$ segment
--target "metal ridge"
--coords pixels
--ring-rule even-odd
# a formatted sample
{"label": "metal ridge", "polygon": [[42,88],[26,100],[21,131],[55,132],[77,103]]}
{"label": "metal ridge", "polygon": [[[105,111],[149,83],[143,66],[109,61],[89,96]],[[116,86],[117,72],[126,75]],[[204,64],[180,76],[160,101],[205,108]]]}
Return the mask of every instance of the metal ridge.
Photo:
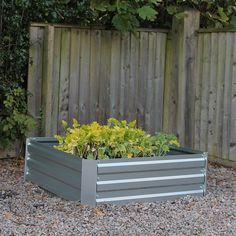
{"label": "metal ridge", "polygon": [[170,196],[187,195],[192,194],[203,193],[203,192],[202,188],[201,190],[192,190],[186,191],[174,192],[164,193],[152,194],[140,195],[128,196],[116,197],[106,198],[96,199],[97,204],[98,203],[107,202],[117,201],[128,200],[142,199],[149,198],[166,197]]}
{"label": "metal ridge", "polygon": [[102,168],[101,167],[105,168],[112,167],[127,166],[144,165],[161,164],[176,163],[193,162],[203,161],[205,160],[204,157],[198,158],[192,158],[184,159],[166,160],[160,160],[146,161],[128,162],[109,163],[99,163],[97,164],[98,168]]}
{"label": "metal ridge", "polygon": [[167,176],[157,177],[139,178],[129,179],[115,180],[101,181],[97,181],[97,185],[117,184],[122,183],[131,183],[140,182],[155,181],[164,180],[181,179],[196,178],[201,177],[205,177],[205,174],[203,173],[200,174],[195,174],[185,175]]}

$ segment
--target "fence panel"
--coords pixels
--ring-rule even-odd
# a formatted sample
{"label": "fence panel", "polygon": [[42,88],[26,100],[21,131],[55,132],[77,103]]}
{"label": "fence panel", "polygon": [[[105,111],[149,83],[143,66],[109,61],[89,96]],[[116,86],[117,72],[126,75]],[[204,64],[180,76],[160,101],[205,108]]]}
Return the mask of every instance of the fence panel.
{"label": "fence panel", "polygon": [[[85,123],[97,120],[104,124],[108,118],[112,117],[120,119],[137,120],[139,126],[144,128],[151,133],[161,130],[162,126],[163,86],[164,82],[166,42],[167,35],[167,31],[162,31],[138,30],[135,35],[130,33],[124,34],[112,30],[80,28],[55,25],[41,25],[33,24],[31,27],[31,45],[30,55],[33,61],[29,66],[29,91],[34,95],[29,100],[29,111],[34,117],[40,115],[35,113],[36,108],[35,103],[41,102],[43,106],[38,105],[36,109],[42,109],[42,115],[40,123],[42,127],[41,132],[37,132],[37,135],[42,135],[51,136],[57,133],[63,133],[63,129],[61,125],[61,120],[66,120],[71,124],[72,117],[78,119],[80,123]],[[38,35],[45,34],[42,40],[40,47],[35,44],[38,39]],[[36,85],[35,78],[38,81]]]}
{"label": "fence panel", "polygon": [[199,47],[197,64],[198,71],[197,88],[198,92],[196,96],[196,101],[195,106],[199,108],[195,114],[195,147],[204,150],[208,150],[209,154],[214,157],[230,160],[236,160],[236,144],[235,140],[236,132],[235,128],[236,118],[235,90],[236,72],[236,32],[218,31],[201,31],[198,35],[198,45]]}

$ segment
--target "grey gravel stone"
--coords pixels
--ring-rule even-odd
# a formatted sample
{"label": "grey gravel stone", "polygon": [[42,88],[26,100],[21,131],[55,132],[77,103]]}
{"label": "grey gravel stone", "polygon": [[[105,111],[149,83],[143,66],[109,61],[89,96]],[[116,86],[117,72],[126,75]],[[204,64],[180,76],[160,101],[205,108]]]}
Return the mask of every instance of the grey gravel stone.
{"label": "grey gravel stone", "polygon": [[121,206],[110,205],[106,204],[95,208],[81,205],[77,202],[71,202],[63,200],[49,193],[30,183],[24,183],[23,176],[23,161],[1,160],[0,163],[0,236],[19,235],[90,235],[98,236],[103,235],[137,235],[184,236],[188,235],[217,236],[236,236],[236,170],[213,165],[209,165],[208,186],[208,192],[206,196],[201,198],[193,197],[188,197],[182,198],[172,201],[148,203],[141,203],[129,204]]}

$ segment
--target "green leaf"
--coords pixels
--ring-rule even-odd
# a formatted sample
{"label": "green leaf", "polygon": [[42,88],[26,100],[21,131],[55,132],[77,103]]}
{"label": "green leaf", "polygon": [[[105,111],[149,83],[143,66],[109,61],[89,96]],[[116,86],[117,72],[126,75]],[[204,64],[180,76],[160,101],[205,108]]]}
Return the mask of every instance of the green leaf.
{"label": "green leaf", "polygon": [[151,3],[157,6],[164,1],[162,0],[149,0],[150,2]]}
{"label": "green leaf", "polygon": [[110,5],[107,1],[98,1],[94,0],[96,1],[91,1],[90,4],[91,9],[100,11],[105,12],[107,9],[108,7],[109,9]]}
{"label": "green leaf", "polygon": [[136,17],[132,15],[126,14],[118,14],[113,17],[112,22],[116,29],[117,29],[123,32],[131,31],[133,32],[135,28],[137,28],[139,25],[139,23]]}
{"label": "green leaf", "polygon": [[146,6],[148,5],[144,6],[138,9],[137,11],[139,15],[139,17],[143,19],[144,20],[154,20],[156,18],[157,12],[157,11],[150,6]]}
{"label": "green leaf", "polygon": [[236,27],[236,16],[233,16],[231,19],[230,24],[232,27]]}
{"label": "green leaf", "polygon": [[87,157],[88,160],[95,160],[94,156],[92,155],[94,154],[89,154]]}
{"label": "green leaf", "polygon": [[220,17],[220,20],[223,22],[227,22],[229,19],[227,15],[225,13],[223,8],[222,7],[218,7],[218,11],[217,11]]}
{"label": "green leaf", "polygon": [[169,5],[171,6],[167,6],[167,12],[171,15],[173,15],[177,13],[177,6],[175,5]]}

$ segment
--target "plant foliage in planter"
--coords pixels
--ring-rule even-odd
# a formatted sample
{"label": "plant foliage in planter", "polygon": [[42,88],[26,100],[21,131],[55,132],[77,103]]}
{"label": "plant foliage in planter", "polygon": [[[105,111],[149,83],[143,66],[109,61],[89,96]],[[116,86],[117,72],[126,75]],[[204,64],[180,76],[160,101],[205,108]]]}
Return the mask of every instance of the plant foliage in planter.
{"label": "plant foliage in planter", "polygon": [[129,123],[125,120],[121,122],[113,118],[108,120],[107,125],[101,125],[96,122],[86,125],[80,125],[74,118],[73,123],[73,128],[68,128],[67,123],[63,120],[63,125],[66,133],[65,136],[56,135],[59,145],[54,147],[57,149],[77,156],[86,159],[95,160],[99,160],[117,158],[123,158],[161,156],[165,155],[170,150],[169,146],[172,145],[179,146],[177,138],[172,135],[161,133],[151,136],[141,129],[136,127],[136,122],[134,121]]}

